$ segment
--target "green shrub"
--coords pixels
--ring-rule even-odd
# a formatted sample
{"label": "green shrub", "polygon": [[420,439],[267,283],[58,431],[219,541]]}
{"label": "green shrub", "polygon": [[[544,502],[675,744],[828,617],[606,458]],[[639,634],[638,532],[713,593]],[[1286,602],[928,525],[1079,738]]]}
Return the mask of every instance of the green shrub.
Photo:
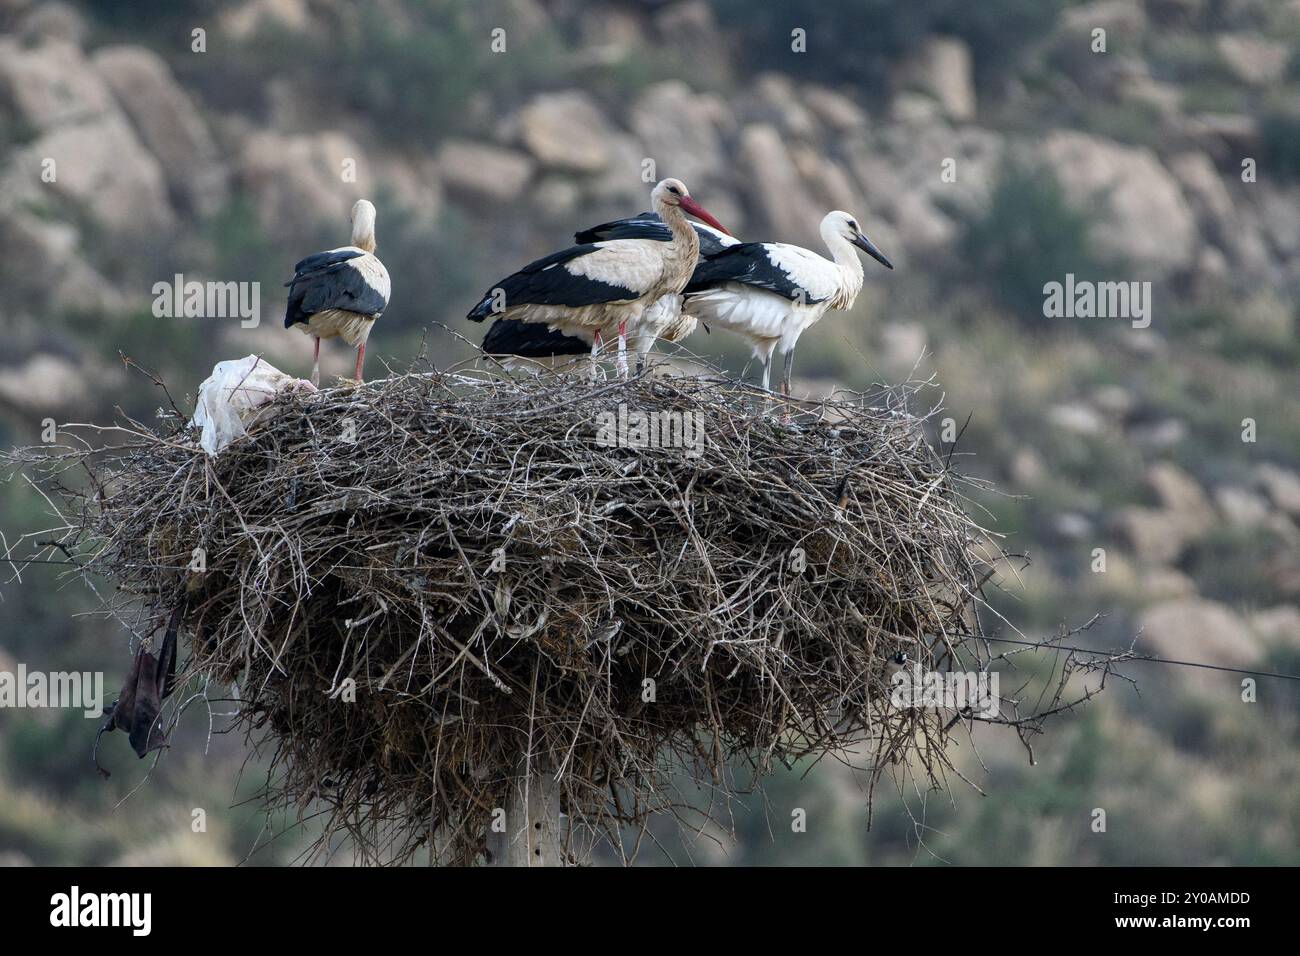
{"label": "green shrub", "polygon": [[1246,603],[1269,607],[1284,602],[1288,596],[1269,572],[1270,567],[1280,567],[1289,547],[1275,532],[1260,529],[1228,526],[1215,529],[1192,545],[1183,560],[1183,569],[1196,581],[1201,594],[1208,598],[1232,604]]}
{"label": "green shrub", "polygon": [[[426,144],[435,143],[448,134],[489,125],[503,104],[522,99],[535,90],[562,82],[568,67],[559,39],[547,30],[529,32],[509,26],[517,21],[500,1],[475,4],[465,0],[445,0],[439,3],[405,6],[412,25],[399,24],[383,11],[368,5],[357,9],[357,15],[314,34],[299,34],[284,28],[263,31],[240,53],[249,68],[242,72],[265,79],[287,73],[320,104],[382,119],[382,135],[389,140]],[[493,29],[505,28],[506,52],[492,51]]]}
{"label": "green shrub", "polygon": [[1216,83],[1224,85],[1239,85],[1239,80],[1220,55],[1212,37],[1205,34],[1179,32],[1163,34],[1158,32],[1153,34],[1149,43],[1148,58],[1153,75],[1157,78],[1179,84],[1199,84]]}
{"label": "green shrub", "polygon": [[[1028,45],[1049,33],[1066,0],[985,0],[979,4],[960,0],[934,0],[900,4],[891,0],[792,0],[782,3],[755,4],[750,0],[711,0],[717,17],[738,39],[734,49],[746,67],[755,71],[773,69],[810,77],[824,83],[848,84],[876,91],[888,90],[895,63],[912,53],[932,34],[957,36],[969,44],[978,80],[983,84],[999,82],[1013,70]],[[807,54],[793,53],[791,33],[797,27],[807,31]]]}
{"label": "green shrub", "polygon": [[1288,105],[1267,108],[1260,116],[1260,131],[1263,155],[1260,165],[1261,176],[1293,178],[1300,177],[1300,111]]}
{"label": "green shrub", "polygon": [[1126,101],[1119,103],[1090,103],[1079,119],[1081,127],[1098,135],[1121,142],[1134,145],[1156,147],[1162,140],[1161,110],[1156,104],[1140,101]]}
{"label": "green shrub", "polygon": [[1076,280],[1094,278],[1104,270],[1105,263],[1094,249],[1089,236],[1091,216],[1071,206],[1055,176],[1047,168],[1012,162],[1006,166],[994,188],[987,208],[967,221],[958,247],[966,280],[987,290],[988,294],[1025,323],[1037,327],[1054,321],[1043,316],[1044,286],[1049,281],[1063,281],[1066,273],[1074,273]]}
{"label": "green shrub", "polygon": [[290,276],[293,263],[293,255],[270,241],[260,223],[255,202],[247,193],[236,194],[227,205],[203,224],[205,239],[210,243],[212,251],[212,272],[219,276],[271,282],[277,287]]}

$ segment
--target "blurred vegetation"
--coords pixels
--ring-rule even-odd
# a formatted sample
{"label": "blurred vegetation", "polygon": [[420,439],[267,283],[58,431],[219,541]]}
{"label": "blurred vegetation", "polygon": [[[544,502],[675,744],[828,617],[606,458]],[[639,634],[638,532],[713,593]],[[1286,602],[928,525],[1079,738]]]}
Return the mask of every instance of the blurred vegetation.
{"label": "blurred vegetation", "polygon": [[[251,38],[232,44],[212,42],[203,57],[189,55],[189,32],[194,26],[214,23],[221,4],[204,0],[168,4],[160,17],[136,4],[94,4],[108,38],[138,40],[141,33],[167,39],[162,48],[179,76],[214,107],[265,114],[273,83],[292,82],[310,104],[335,115],[364,114],[384,117],[384,138],[390,142],[430,147],[448,135],[479,128],[500,116],[499,105],[572,78],[569,50],[549,26],[504,34],[505,51],[496,53],[487,40],[500,25],[517,23],[508,0],[439,0],[403,6],[400,18],[380,5],[363,4],[318,11],[314,28],[303,33],[269,20]],[[303,116],[303,125],[313,125],[313,117]]]}
{"label": "blurred vegetation", "polygon": [[[266,29],[242,53],[249,64],[260,65],[264,80],[287,75],[312,92],[314,100],[335,108],[383,117],[390,136],[426,145],[489,120],[494,105],[555,84],[564,75],[565,49],[545,28],[529,34],[528,38],[505,36],[507,53],[494,53],[485,39],[498,24],[513,21],[503,11],[504,2],[447,1],[407,7],[414,24],[397,24],[381,8],[358,6],[356,20],[337,29],[289,38]],[[288,64],[274,54],[287,48],[297,48],[299,54]]]}
{"label": "blurred vegetation", "polygon": [[1260,118],[1260,131],[1263,144],[1264,156],[1261,164],[1270,174],[1293,179],[1300,176],[1300,110],[1294,104],[1294,99],[1290,99],[1287,103],[1272,105],[1264,111]]}
{"label": "blurred vegetation", "polygon": [[1012,160],[1001,170],[986,210],[968,219],[958,246],[966,280],[987,289],[1007,312],[1028,326],[1040,328],[1050,324],[1073,324],[1075,320],[1044,317],[1044,284],[1049,281],[1063,282],[1067,273],[1073,273],[1077,281],[1105,276],[1105,263],[1094,250],[1089,231],[1093,219],[1071,205],[1051,169]]}
{"label": "blurred vegetation", "polygon": [[[1300,347],[1293,290],[1161,288],[1158,324],[1142,349],[1131,330],[1043,316],[1044,282],[1101,277],[1112,265],[1095,249],[1093,209],[1072,206],[1050,168],[1007,163],[982,208],[953,211],[959,234],[950,251],[891,273],[879,299],[827,319],[799,345],[798,378],[859,388],[902,374],[885,363],[881,327],[904,322],[922,326],[947,415],[967,425],[954,461],[997,486],[970,504],[1030,564],[1000,573],[989,593],[991,608],[1031,637],[1107,613],[1082,640],[1092,647],[1127,646],[1151,600],[1146,572],[1117,553],[1108,520],[1118,508],[1153,500],[1145,475],[1152,460],[1173,461],[1210,490],[1221,481],[1249,487],[1260,460],[1300,467]],[[1058,126],[1158,148],[1169,134],[1155,105],[1105,95],[1111,62],[1083,52],[1057,29],[1068,0],[926,0],[708,1],[731,48],[704,72],[664,43],[610,61],[591,56],[573,19],[507,39],[509,56],[494,55],[483,39],[496,24],[517,22],[508,0],[402,3],[403,22],[366,3],[321,13],[314,32],[265,29],[245,43],[212,44],[204,59],[189,54],[190,29],[222,15],[222,0],[142,4],[81,0],[94,19],[93,42],[141,42],[157,50],[206,107],[318,129],[323,119],[381,147],[425,156],[447,135],[487,132],[533,91],[581,85],[615,110],[649,84],[673,75],[726,92],[771,69],[847,91],[883,127],[901,63],[935,32],[965,39],[975,60],[981,115],[1029,137]],[[1133,665],[1141,695],[1122,685],[1079,716],[1054,726],[1033,767],[1016,741],[982,732],[957,758],[987,798],[955,782],[951,795],[881,785],[869,831],[863,778],[835,764],[790,767],[735,804],[734,836],[709,828],[722,847],[660,821],[642,862],[887,864],[1292,864],[1300,863],[1300,701],[1291,683],[1261,678],[1258,705],[1242,704],[1236,675],[1210,675],[1201,684],[1152,665]],[[236,738],[209,734],[209,715],[197,706],[182,723],[174,747],[134,795],[153,761],[137,761],[119,734],[107,737],[100,755],[114,776],[100,782],[89,764],[94,723],[73,713],[0,712],[0,852],[53,864],[143,862],[236,863],[282,830],[251,862],[288,864],[312,836],[247,804],[265,766]],[[410,361],[427,332],[440,367],[470,352],[435,322],[467,334],[463,307],[529,249],[453,198],[429,221],[384,198],[381,246],[396,292],[370,360]],[[1275,90],[1241,84],[1216,48],[1210,31],[1258,31],[1300,43],[1300,25],[1277,5],[1205,3],[1187,28],[1151,27],[1127,55],[1143,58],[1153,78],[1176,86],[1184,112],[1247,112],[1259,120],[1261,178],[1300,180],[1299,59]],[[229,205],[199,225],[183,248],[113,247],[77,206],[48,202],[29,211],[76,225],[95,268],[147,290],[141,260],[153,275],[177,266],[263,283],[263,323],[279,325],[282,283],[300,250],[338,245],[340,224],[304,217],[291,238],[267,236],[249,196],[236,189]],[[0,575],[0,658],[49,668],[102,669],[111,695],[134,646],[125,627],[87,616],[95,596],[56,566]],[[42,333],[115,365],[118,349],[190,389],[210,371],[221,330],[200,320],[156,320],[141,294],[120,314],[42,312]],[[1300,601],[1288,568],[1295,541],[1272,531],[1220,524],[1190,543],[1175,565],[1200,595],[1241,613]],[[147,421],[164,398],[148,379],[130,372],[98,394],[92,420],[111,418],[115,406]],[[0,528],[10,537],[45,525],[46,502],[17,480],[0,483]],[[739,372],[750,356],[732,337],[697,333],[686,346]],[[1296,640],[1270,643],[1261,668],[1300,674]],[[35,442],[38,422],[0,416],[0,443]],[[0,160],[37,132],[0,116]],[[1058,406],[1094,413],[1096,430],[1062,428],[1050,415]],[[6,288],[8,306],[39,309],[39,286]],[[1094,395],[1109,386],[1133,407],[1104,413]],[[1097,543],[1113,548],[1107,574],[1087,573]],[[532,222],[548,214],[523,199],[507,215]],[[1166,423],[1177,437],[1163,445],[1139,432]],[[1241,442],[1242,418],[1261,419],[1256,443]],[[792,53],[790,31],[807,30],[808,54]],[[808,811],[808,832],[791,832],[791,809]],[[1108,832],[1091,831],[1091,810],[1107,808]],[[192,833],[191,813],[207,810],[208,833]],[[297,117],[274,97],[287,86]],[[1084,530],[1061,529],[1068,513]]]}
{"label": "blurred vegetation", "polygon": [[[888,92],[897,63],[918,50],[931,34],[958,36],[970,45],[978,81],[995,87],[1015,72],[1022,54],[1050,31],[1067,0],[987,0],[981,3],[952,0],[901,4],[887,0],[794,0],[777,4],[757,4],[744,0],[710,0],[719,21],[733,29],[735,52],[748,70],[776,70],[834,85],[849,84],[867,94]],[[807,54],[792,51],[793,29],[806,30]],[[838,42],[845,37],[853,38],[851,43]]]}
{"label": "blurred vegetation", "polygon": [[1196,580],[1199,592],[1206,597],[1231,603],[1246,593],[1261,606],[1274,606],[1285,602],[1288,596],[1278,585],[1266,579],[1260,582],[1259,568],[1271,564],[1292,549],[1290,543],[1276,533],[1263,528],[1230,526],[1215,529],[1195,542],[1181,562],[1182,570]]}

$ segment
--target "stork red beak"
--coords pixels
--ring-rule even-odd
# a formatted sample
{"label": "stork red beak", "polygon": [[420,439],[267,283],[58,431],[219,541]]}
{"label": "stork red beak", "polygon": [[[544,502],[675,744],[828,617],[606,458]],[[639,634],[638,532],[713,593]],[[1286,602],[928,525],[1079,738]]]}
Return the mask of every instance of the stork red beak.
{"label": "stork red beak", "polygon": [[724,226],[697,202],[689,196],[684,196],[680,201],[680,206],[682,210],[729,236],[733,235]]}

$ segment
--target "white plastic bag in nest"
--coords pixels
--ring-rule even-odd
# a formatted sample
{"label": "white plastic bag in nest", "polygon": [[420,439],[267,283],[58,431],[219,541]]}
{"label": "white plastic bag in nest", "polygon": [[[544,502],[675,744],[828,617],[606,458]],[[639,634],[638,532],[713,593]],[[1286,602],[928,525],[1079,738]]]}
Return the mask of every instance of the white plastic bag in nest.
{"label": "white plastic bag in nest", "polygon": [[310,383],[284,373],[257,356],[250,355],[242,359],[218,362],[209,377],[200,385],[196,410],[191,424],[202,429],[200,445],[210,456],[216,456],[229,444],[246,433],[246,425],[257,415],[260,408],[272,401],[278,392],[285,388],[301,385],[311,389]]}

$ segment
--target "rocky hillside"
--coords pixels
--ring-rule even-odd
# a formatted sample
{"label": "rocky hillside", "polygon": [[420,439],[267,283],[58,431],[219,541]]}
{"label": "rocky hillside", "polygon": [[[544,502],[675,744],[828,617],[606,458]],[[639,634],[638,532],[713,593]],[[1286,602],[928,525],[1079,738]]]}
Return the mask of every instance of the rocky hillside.
{"label": "rocky hillside", "polygon": [[[815,227],[828,208],[853,210],[898,271],[873,273],[854,313],[829,317],[801,342],[795,378],[804,392],[935,373],[957,430],[963,468],[993,480],[999,492],[976,504],[1030,566],[1004,581],[995,608],[1028,635],[1107,613],[1089,639],[1111,644],[1141,632],[1140,648],[1170,657],[1269,670],[1300,670],[1300,386],[1295,300],[1300,286],[1300,7],[1296,0],[999,0],[977,5],[834,0],[754,6],[729,0],[350,4],[337,0],[188,1],[146,16],[129,5],[0,0],[0,268],[8,346],[0,357],[0,440],[32,441],[43,418],[106,418],[117,404],[143,415],[159,400],[151,383],[123,370],[118,351],[161,373],[181,396],[218,360],[257,350],[285,369],[306,370],[306,344],[280,329],[281,283],[302,253],[344,241],[349,204],[362,195],[378,202],[380,251],[394,277],[394,303],[372,341],[372,356],[404,364],[424,346],[435,363],[464,357],[468,349],[436,324],[475,336],[462,317],[478,292],[511,267],[562,243],[574,229],[646,206],[647,177],[677,175],[739,236],[819,245]],[[1243,704],[1238,676],[1152,669],[1155,692],[1131,699],[1121,690],[1055,752],[1068,797],[1027,780],[1016,753],[1001,762],[1005,818],[983,805],[950,813],[944,854],[963,861],[1028,862],[987,834],[1016,835],[1030,803],[1035,861],[1128,859],[1139,848],[1052,841],[1104,792],[1141,806],[1143,787],[1185,780],[1200,793],[1154,824],[1141,862],[1167,862],[1192,848],[1217,861],[1296,861],[1297,707],[1293,687],[1261,680],[1258,705]],[[173,277],[261,282],[263,321],[154,318],[152,286]],[[1044,284],[1076,280],[1151,284],[1145,319],[1048,315]],[[851,844],[869,859],[908,859],[916,849],[904,827],[867,837],[850,813]],[[696,334],[691,349],[740,370],[745,356],[721,335]],[[0,650],[18,658],[37,645],[14,631],[13,604],[0,605]],[[755,826],[741,852],[774,859]],[[1250,838],[1219,839],[1234,818]],[[58,857],[48,846],[26,846],[31,859]],[[843,783],[828,770],[818,784],[829,794]]]}

